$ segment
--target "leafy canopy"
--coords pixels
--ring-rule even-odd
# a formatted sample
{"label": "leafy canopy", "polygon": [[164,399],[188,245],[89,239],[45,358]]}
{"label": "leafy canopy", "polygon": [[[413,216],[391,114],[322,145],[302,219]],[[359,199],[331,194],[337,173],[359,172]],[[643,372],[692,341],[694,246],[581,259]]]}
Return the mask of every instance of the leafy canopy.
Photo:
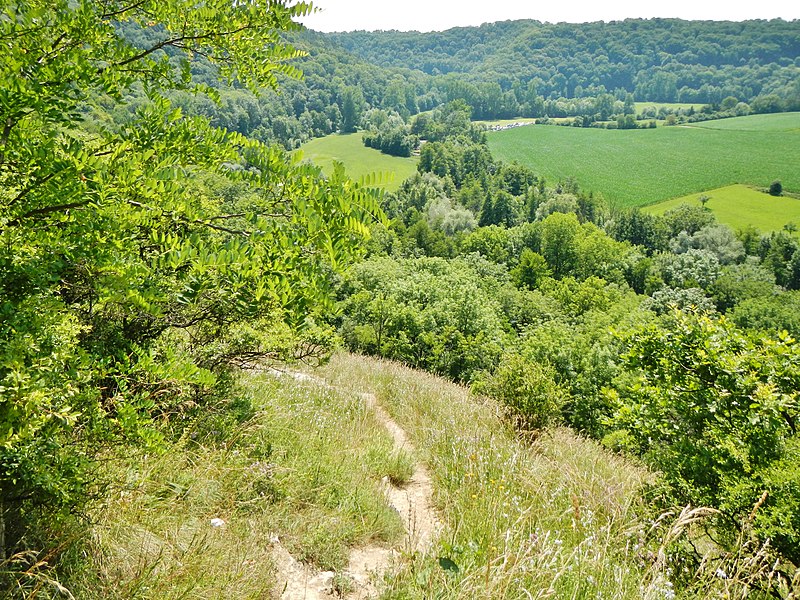
{"label": "leafy canopy", "polygon": [[[278,150],[211,126],[205,118],[183,116],[163,95],[170,89],[205,90],[191,83],[191,58],[200,55],[216,65],[221,75],[255,90],[276,87],[279,75],[300,75],[288,62],[301,54],[281,40],[282,33],[299,27],[292,20],[310,11],[310,4],[267,0],[231,1],[145,0],[26,0],[7,4],[0,13],[0,37],[4,50],[0,73],[0,501],[21,516],[31,506],[72,506],[84,499],[90,464],[98,450],[124,437],[157,443],[154,416],[166,420],[203,400],[227,367],[293,351],[294,338],[306,336],[299,353],[315,353],[317,318],[329,304],[329,282],[359,251],[371,221],[381,216],[376,193],[346,179],[341,167],[327,180],[318,170]],[[108,113],[134,92],[149,101],[116,120]],[[147,45],[135,44],[119,35],[118,24],[138,26]],[[23,534],[11,531],[9,545]]]}

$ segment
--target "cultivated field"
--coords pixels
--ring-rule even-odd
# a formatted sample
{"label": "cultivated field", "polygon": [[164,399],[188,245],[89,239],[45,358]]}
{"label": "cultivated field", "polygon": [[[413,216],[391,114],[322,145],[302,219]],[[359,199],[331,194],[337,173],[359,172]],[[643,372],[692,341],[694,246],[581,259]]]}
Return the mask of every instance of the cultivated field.
{"label": "cultivated field", "polygon": [[[705,205],[715,214],[718,221],[736,229],[751,225],[763,232],[779,230],[788,223],[800,224],[800,199],[785,196],[775,197],[753,188],[738,184],[707,191],[702,194],[709,198]],[[643,211],[659,215],[683,203],[700,205],[699,198],[701,194],[695,193],[645,207]]]}
{"label": "cultivated field", "polygon": [[772,115],[760,115],[700,123],[695,125],[638,130],[607,130],[537,125],[488,133],[488,141],[494,157],[506,161],[515,160],[532,168],[551,182],[573,176],[584,190],[602,194],[615,206],[641,206],[738,183],[765,187],[778,178],[786,191],[800,192],[800,112]]}
{"label": "cultivated field", "polygon": [[388,191],[395,191],[402,182],[416,171],[417,159],[393,157],[363,146],[361,133],[343,135],[335,134],[312,140],[301,146],[303,158],[311,161],[321,167],[327,173],[332,172],[334,161],[338,161],[344,164],[348,176],[355,180],[371,174],[381,175],[382,179],[379,185]]}

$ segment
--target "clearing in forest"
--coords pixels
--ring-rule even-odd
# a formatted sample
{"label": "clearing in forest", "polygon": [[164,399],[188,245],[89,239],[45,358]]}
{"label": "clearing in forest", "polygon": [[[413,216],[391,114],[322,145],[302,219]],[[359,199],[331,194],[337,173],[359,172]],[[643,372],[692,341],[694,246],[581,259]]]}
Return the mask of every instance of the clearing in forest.
{"label": "clearing in forest", "polygon": [[377,185],[390,192],[398,189],[402,181],[416,172],[418,158],[414,157],[406,158],[391,156],[363,145],[361,132],[349,134],[334,134],[309,141],[301,146],[303,159],[308,160],[321,167],[329,175],[333,170],[334,161],[342,162],[347,174],[356,181],[363,176],[376,175],[382,176],[382,180]]}

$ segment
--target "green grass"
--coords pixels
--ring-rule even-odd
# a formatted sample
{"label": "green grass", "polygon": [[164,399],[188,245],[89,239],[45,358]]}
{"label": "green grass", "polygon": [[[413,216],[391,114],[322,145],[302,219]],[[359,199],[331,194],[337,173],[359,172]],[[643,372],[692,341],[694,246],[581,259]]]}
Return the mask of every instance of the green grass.
{"label": "green grass", "polygon": [[712,120],[688,124],[687,126],[711,129],[743,131],[800,132],[800,113],[763,114]]}
{"label": "green grass", "polygon": [[[394,450],[392,438],[360,396],[328,390],[315,384],[263,375],[245,375],[244,384],[256,413],[241,425],[210,416],[189,434],[158,455],[135,452],[108,464],[125,484],[112,491],[92,515],[91,537],[83,551],[90,559],[89,567],[66,582],[79,599],[276,598],[271,536],[277,536],[294,557],[318,569],[341,571],[347,564],[351,547],[377,542],[396,543],[404,533],[402,518],[387,504],[380,479],[407,477],[410,460]],[[210,527],[211,518],[222,518],[225,526]]]}
{"label": "green grass", "polygon": [[635,102],[635,109],[637,113],[641,113],[646,109],[652,107],[657,111],[661,108],[665,108],[675,110],[684,109],[682,110],[687,110],[692,107],[697,111],[702,108],[703,104],[697,103],[693,104],[691,103],[675,103],[653,102]]}
{"label": "green grass", "polygon": [[[639,130],[606,130],[587,128],[533,126],[487,133],[489,145],[494,157],[506,161],[517,160],[552,182],[574,176],[583,190],[602,194],[612,205],[622,207],[641,206],[738,183],[765,187],[778,178],[788,192],[800,192],[800,112],[777,115],[759,115],[713,122],[716,128],[707,127],[712,122],[690,127],[667,127]],[[717,128],[723,122],[726,129]]]}
{"label": "green grass", "polygon": [[319,374],[342,388],[373,391],[386,411],[406,430],[421,459],[428,464],[435,487],[435,501],[445,527],[431,553],[402,555],[394,571],[386,576],[383,598],[493,599],[508,598],[640,598],[649,593],[654,574],[644,567],[646,551],[641,543],[649,526],[638,514],[640,486],[652,476],[647,471],[564,429],[555,429],[533,441],[519,436],[510,426],[497,403],[473,396],[464,388],[395,363],[339,354]]}
{"label": "green grass", "polygon": [[[785,196],[775,197],[761,191],[742,185],[733,185],[703,192],[710,198],[706,205],[714,214],[717,220],[736,230],[751,225],[763,232],[779,230],[788,223],[800,224],[800,199]],[[643,208],[647,213],[659,215],[684,203],[700,205],[699,198],[701,194],[695,193],[656,204]]]}
{"label": "green grass", "polygon": [[[91,600],[177,598],[264,598],[280,596],[270,538],[276,534],[293,555],[319,569],[335,569],[334,586],[343,593],[353,586],[343,569],[350,548],[378,541],[396,545],[402,537],[402,517],[388,506],[379,482],[385,477],[407,482],[412,458],[394,449],[392,438],[360,393],[369,390],[406,433],[416,449],[414,459],[426,462],[434,484],[434,501],[444,528],[428,553],[399,549],[383,582],[381,598],[436,599],[574,598],[659,599],[670,597],[670,573],[661,556],[665,539],[674,540],[690,523],[685,514],[651,520],[641,498],[642,486],[655,478],[647,470],[565,429],[557,428],[530,439],[513,430],[501,406],[442,379],[389,362],[340,353],[314,375],[325,378],[336,390],[313,383],[253,374],[243,376],[244,394],[255,410],[248,420],[238,424],[225,412],[206,412],[193,431],[160,455],[135,452],[109,460],[103,467],[117,472],[125,484],[112,488],[90,516],[90,538],[77,545],[79,568],[66,581],[76,597]],[[712,575],[717,563],[712,561],[706,584],[689,599],[741,597],[741,589]],[[42,589],[24,598],[56,597]],[[223,527],[210,527],[211,518],[224,518]]]}
{"label": "green grass", "polygon": [[373,174],[382,176],[379,186],[390,192],[395,191],[404,180],[416,172],[417,157],[404,158],[390,156],[363,145],[361,132],[351,134],[335,134],[312,140],[301,146],[303,157],[321,167],[327,173],[332,173],[334,161],[338,161],[344,164],[347,173],[354,181]]}

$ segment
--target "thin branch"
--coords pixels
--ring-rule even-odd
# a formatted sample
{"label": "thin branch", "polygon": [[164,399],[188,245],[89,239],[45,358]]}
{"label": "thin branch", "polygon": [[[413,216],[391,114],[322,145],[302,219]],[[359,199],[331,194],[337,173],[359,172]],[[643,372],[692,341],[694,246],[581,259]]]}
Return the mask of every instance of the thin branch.
{"label": "thin branch", "polygon": [[168,46],[174,46],[183,42],[225,37],[235,34],[253,27],[250,25],[244,25],[236,29],[225,32],[212,32],[190,36],[181,36],[164,40],[143,51],[136,55],[114,64],[113,67],[118,68],[140,60],[153,53]]}
{"label": "thin branch", "polygon": [[134,10],[145,4],[149,0],[139,0],[139,1],[129,6],[119,9],[119,10],[103,13],[100,16],[101,19],[109,19],[116,16],[129,11]]}
{"label": "thin branch", "polygon": [[[9,202],[9,206],[12,206],[21,200],[37,187],[45,183],[54,177],[55,177],[56,173],[52,171],[51,173],[32,183],[18,193],[16,197]],[[29,215],[25,214],[18,218],[25,218]]]}
{"label": "thin branch", "polygon": [[79,208],[87,205],[91,202],[88,200],[69,203],[59,205],[47,206],[32,210],[8,222],[5,228],[0,229],[0,233],[1,233],[10,228],[20,225],[23,220],[33,217],[43,216],[49,214],[66,211],[75,208]]}

